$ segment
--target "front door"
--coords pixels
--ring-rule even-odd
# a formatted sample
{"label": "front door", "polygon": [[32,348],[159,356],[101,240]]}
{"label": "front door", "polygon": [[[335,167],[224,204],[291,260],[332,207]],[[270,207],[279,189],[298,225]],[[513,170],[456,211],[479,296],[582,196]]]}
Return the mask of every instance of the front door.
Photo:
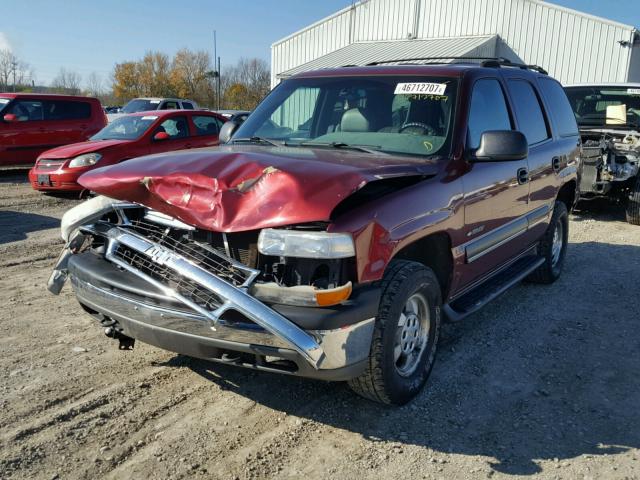
{"label": "front door", "polygon": [[153,135],[163,131],[170,136],[166,139],[158,141],[152,139],[152,143],[150,149],[151,154],[186,149],[191,148],[192,146],[190,134],[186,116],[173,116],[163,121],[154,132]]}
{"label": "front door", "polygon": [[[521,235],[526,232],[529,188],[528,177],[528,160],[524,159],[519,161],[475,162],[470,165],[470,171],[462,177],[464,189],[465,224],[464,229],[466,241],[463,246],[465,257],[460,287],[469,286],[523,250]],[[513,117],[508,106],[501,82],[495,78],[487,78],[479,80],[474,84],[468,122],[467,149],[474,149],[479,146],[482,132],[494,130],[512,130],[514,126]]]}

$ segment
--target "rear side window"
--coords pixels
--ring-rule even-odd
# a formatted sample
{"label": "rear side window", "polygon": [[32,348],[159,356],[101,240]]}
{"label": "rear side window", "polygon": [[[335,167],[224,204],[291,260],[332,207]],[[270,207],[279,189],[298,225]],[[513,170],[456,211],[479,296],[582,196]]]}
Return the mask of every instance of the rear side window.
{"label": "rear side window", "polygon": [[163,110],[174,109],[178,109],[180,108],[177,102],[173,101],[168,101],[163,103],[160,109]]}
{"label": "rear side window", "polygon": [[88,102],[65,101],[46,101],[44,115],[45,120],[66,120],[87,119],[91,117],[91,106]]}
{"label": "rear side window", "polygon": [[575,115],[569,102],[566,93],[560,84],[555,80],[548,78],[541,78],[539,81],[542,92],[546,99],[553,119],[560,136],[574,136],[579,134]]}
{"label": "rear side window", "polygon": [[217,118],[213,116],[193,116],[193,122],[196,128],[196,135],[218,135],[221,126],[223,122]]}
{"label": "rear side window", "polygon": [[482,134],[486,131],[497,130],[512,130],[512,125],[507,105],[501,85],[496,79],[483,79],[476,82],[474,86],[472,96],[468,122],[468,148],[475,149],[479,147]]}
{"label": "rear side window", "polygon": [[182,102],[182,105],[183,109],[188,109],[193,110],[194,108],[193,104],[189,102]]}
{"label": "rear side window", "polygon": [[528,81],[522,80],[509,80],[508,82],[510,91],[514,102],[519,128],[526,137],[530,145],[537,144],[551,137],[549,132],[541,104],[532,86]]}

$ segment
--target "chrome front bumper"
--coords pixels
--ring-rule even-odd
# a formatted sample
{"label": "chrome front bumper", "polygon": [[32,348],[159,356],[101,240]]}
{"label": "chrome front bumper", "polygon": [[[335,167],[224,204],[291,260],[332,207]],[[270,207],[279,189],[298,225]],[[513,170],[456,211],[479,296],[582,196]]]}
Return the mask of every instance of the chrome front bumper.
{"label": "chrome front bumper", "polygon": [[288,360],[296,364],[296,370],[284,371],[269,366],[268,362],[256,362],[252,366],[245,363],[240,365],[282,373],[288,373],[329,380],[345,380],[361,373],[368,355],[374,326],[374,319],[367,319],[347,327],[331,330],[312,330],[304,333],[315,339],[323,352],[323,358],[317,368],[281,337],[275,335],[256,324],[219,320],[215,329],[211,328],[210,319],[198,313],[186,310],[162,307],[139,299],[125,292],[102,285],[94,285],[75,270],[74,259],[69,264],[71,283],[79,302],[85,309],[99,318],[107,318],[117,321],[125,335],[164,349],[199,358],[220,360],[220,351],[239,352],[266,358],[270,357]]}
{"label": "chrome front bumper", "polygon": [[[313,377],[333,379],[330,371],[349,370],[338,375],[342,379],[357,375],[359,367],[368,357],[374,326],[374,318],[353,319],[349,325],[331,330],[304,330],[293,321],[251,295],[249,289],[258,272],[235,262],[229,269],[242,272],[246,281],[236,285],[213,273],[190,257],[128,229],[112,225],[97,231],[95,226],[80,227],[80,231],[86,234],[98,234],[107,241],[104,256],[92,253],[72,254],[70,248],[64,252],[52,276],[53,292],[58,291],[68,274],[79,301],[90,312],[101,318],[107,317],[118,322],[126,335],[165,349],[197,357],[216,360],[221,350],[255,354],[258,360],[256,368],[266,369],[263,358],[274,357],[293,361],[298,367],[293,373]],[[220,301],[212,308],[207,308],[182,295],[178,291],[127,262],[118,251],[123,246],[150,264],[167,269],[212,294]],[[91,272],[94,267],[106,267],[121,276],[130,275],[116,286],[92,276]],[[244,321],[229,320],[228,312],[243,317]],[[83,259],[101,264],[87,267],[81,267]],[[139,289],[127,287],[136,280]],[[140,285],[150,292],[140,295]]]}

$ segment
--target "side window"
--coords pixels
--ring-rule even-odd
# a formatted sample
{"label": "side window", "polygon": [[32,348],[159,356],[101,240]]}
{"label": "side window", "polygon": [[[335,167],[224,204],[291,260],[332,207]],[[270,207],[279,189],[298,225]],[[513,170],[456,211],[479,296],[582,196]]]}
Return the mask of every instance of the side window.
{"label": "side window", "polygon": [[170,137],[170,139],[175,139],[187,137],[189,136],[189,132],[186,117],[173,117],[162,122],[160,126],[155,130],[154,135],[159,132],[166,132]]}
{"label": "side window", "polygon": [[172,101],[166,101],[168,102],[164,102],[160,108],[161,110],[178,109],[180,108],[177,103],[178,102]]}
{"label": "side window", "polygon": [[221,126],[223,122],[217,118],[213,116],[198,116],[194,115],[192,118],[194,124],[196,128],[196,135],[218,135]]}
{"label": "side window", "polygon": [[579,134],[576,118],[565,92],[561,85],[556,81],[550,78],[541,78],[539,81],[542,91],[550,108],[553,119],[560,136],[573,136]]}
{"label": "side window", "polygon": [[18,121],[22,122],[43,120],[44,118],[43,114],[44,110],[43,106],[43,102],[35,100],[19,100],[11,105],[6,113],[10,113],[16,115]]}
{"label": "side window", "polygon": [[193,104],[189,102],[182,102],[182,108],[185,109],[193,110],[194,108]]}
{"label": "side window", "polygon": [[528,81],[522,80],[508,80],[509,87],[514,103],[519,128],[526,137],[530,146],[551,138],[540,102],[532,86]]}
{"label": "side window", "polygon": [[468,148],[474,149],[479,147],[481,135],[486,131],[497,130],[512,130],[512,125],[507,105],[502,88],[498,80],[494,79],[483,79],[477,81],[474,86],[471,101],[468,123],[468,138],[467,143]]}
{"label": "side window", "polygon": [[89,103],[85,102],[63,101],[45,101],[44,118],[47,120],[65,120],[88,119],[91,115],[91,107]]}

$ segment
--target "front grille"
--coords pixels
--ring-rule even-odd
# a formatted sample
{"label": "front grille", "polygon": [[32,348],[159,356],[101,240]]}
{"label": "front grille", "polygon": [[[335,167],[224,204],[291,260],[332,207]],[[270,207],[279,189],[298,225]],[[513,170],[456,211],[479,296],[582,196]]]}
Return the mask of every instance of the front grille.
{"label": "front grille", "polygon": [[179,294],[195,303],[199,306],[208,310],[214,310],[222,304],[221,300],[215,295],[191,280],[184,277],[172,270],[164,266],[154,263],[146,256],[124,245],[119,244],[113,253],[117,258],[160,283],[173,289]]}
{"label": "front grille", "polygon": [[60,160],[54,159],[41,159],[37,161],[37,166],[42,168],[51,169],[55,169],[59,167],[64,164],[65,160],[64,159]]}
{"label": "front grille", "polygon": [[231,284],[237,286],[245,285],[251,278],[253,274],[251,270],[236,263],[220,253],[210,246],[192,239],[190,232],[153,223],[143,219],[131,220],[130,225],[122,225],[121,228],[130,230],[155,243],[176,253]]}

